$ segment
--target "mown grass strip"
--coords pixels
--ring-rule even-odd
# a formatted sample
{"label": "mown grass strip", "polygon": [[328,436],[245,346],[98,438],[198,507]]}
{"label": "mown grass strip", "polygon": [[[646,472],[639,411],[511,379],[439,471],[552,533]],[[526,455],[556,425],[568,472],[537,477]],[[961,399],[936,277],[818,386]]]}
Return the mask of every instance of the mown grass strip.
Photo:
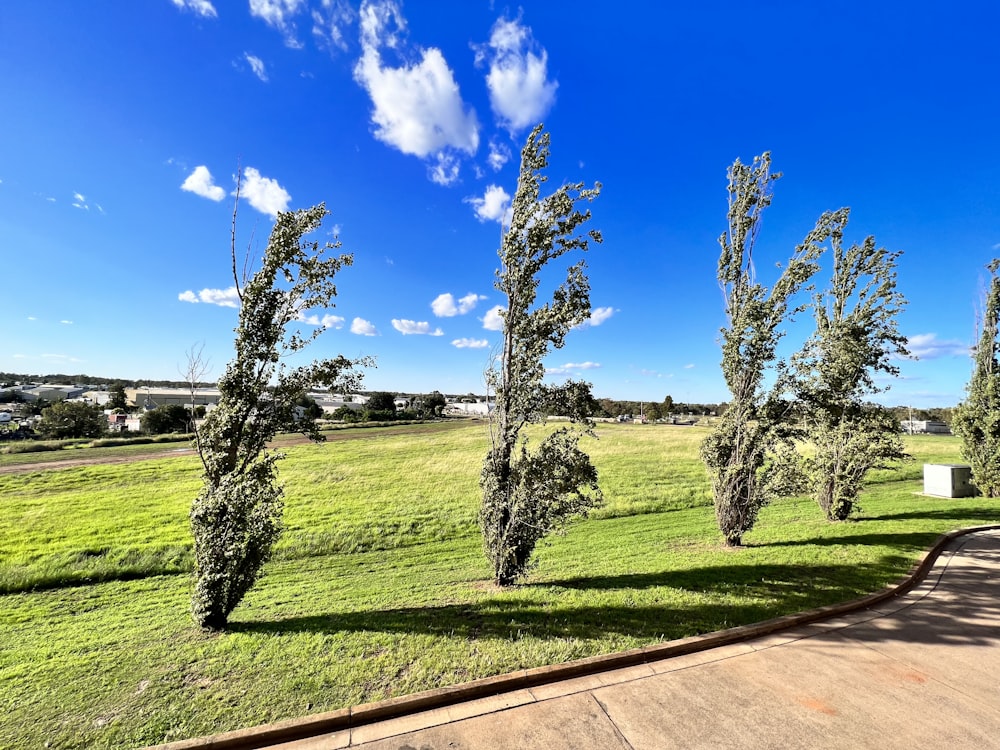
{"label": "mown grass strip", "polygon": [[[698,429],[608,425],[591,448],[604,479],[609,508],[540,548],[539,566],[528,584],[501,591],[492,586],[475,528],[476,480],[485,437],[480,425],[434,436],[399,435],[292,448],[282,469],[289,486],[287,547],[234,615],[232,632],[213,636],[194,629],[188,614],[189,575],[168,575],[0,596],[0,747],[121,747],[155,743],[343,707],[524,668],[620,650],[751,622],[860,596],[897,580],[938,534],[956,527],[998,521],[1000,504],[996,499],[938,499],[919,496],[919,461],[955,462],[958,441],[944,437],[909,441],[918,461],[901,469],[902,480],[887,474],[863,497],[864,517],[856,522],[832,524],[806,499],[788,499],[767,508],[742,550],[722,548],[710,504],[693,502]],[[181,458],[132,465],[151,467],[151,475],[116,473],[122,467],[98,467],[38,474],[34,499],[18,507],[20,520],[36,512],[50,530],[29,544],[37,562],[101,544],[109,561],[124,548],[164,549],[184,537],[189,492],[197,488],[197,466]],[[2,563],[26,527],[0,527]],[[360,550],[350,555],[323,552],[347,539]],[[398,532],[398,545],[380,548],[372,541]],[[344,535],[341,541],[307,540],[319,532]],[[5,509],[16,501],[8,487],[2,496]],[[62,524],[47,508],[60,501]]]}

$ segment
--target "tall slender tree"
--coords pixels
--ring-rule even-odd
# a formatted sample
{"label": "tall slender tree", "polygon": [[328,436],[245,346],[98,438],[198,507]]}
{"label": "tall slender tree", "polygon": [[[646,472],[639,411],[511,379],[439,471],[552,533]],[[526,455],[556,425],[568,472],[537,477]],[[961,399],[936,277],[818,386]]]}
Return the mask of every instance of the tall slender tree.
{"label": "tall slender tree", "polygon": [[900,254],[876,246],[874,238],[869,235],[861,245],[843,246],[843,234],[849,219],[849,207],[824,214],[817,225],[828,233],[832,258],[832,274],[829,289],[814,295],[813,304],[816,329],[801,351],[793,357],[795,389],[806,434],[815,451],[804,463],[811,493],[830,520],[844,520],[859,509],[858,500],[867,472],[905,458],[898,420],[891,411],[869,400],[870,396],[887,389],[876,384],[876,374],[895,376],[899,372],[892,358],[907,356],[906,339],[898,331],[896,319],[906,300],[896,288],[896,264]]}
{"label": "tall slender tree", "polygon": [[338,249],[340,243],[320,245],[302,238],[318,229],[327,212],[322,203],[309,209],[278,214],[259,269],[251,277],[237,272],[234,211],[232,253],[233,276],[240,301],[239,323],[236,329],[235,353],[219,383],[220,400],[197,432],[198,448],[204,471],[202,489],[192,506],[191,516],[196,562],[196,583],[191,602],[195,621],[207,629],[224,629],[231,612],[257,580],[282,530],[282,488],[277,478],[276,461],[283,455],[268,449],[267,444],[281,428],[293,428],[321,441],[317,426],[310,418],[296,422],[292,418],[294,401],[312,384],[355,389],[360,377],[354,367],[371,364],[367,359],[351,360],[340,355],[289,370],[281,361],[282,357],[302,350],[323,331],[322,327],[305,336],[292,325],[305,310],[331,307],[336,291],[332,276],[352,261],[352,255],[325,256],[326,251]]}
{"label": "tall slender tree", "polygon": [[987,267],[991,274],[991,282],[985,297],[979,340],[976,347],[973,372],[967,387],[967,398],[956,410],[951,427],[963,439],[962,454],[970,464],[973,482],[982,494],[991,497],[1000,497],[1000,361],[1000,274],[1000,259],[994,259]]}
{"label": "tall slender tree", "polygon": [[536,543],[575,514],[582,514],[602,501],[596,470],[579,446],[580,430],[566,425],[550,433],[532,451],[523,430],[528,424],[543,421],[543,413],[555,404],[575,422],[589,429],[588,410],[593,404],[588,383],[571,383],[556,388],[545,386],[542,360],[551,348],[562,348],[567,333],[590,316],[589,284],[583,259],[568,267],[565,280],[554,292],[550,303],[536,304],[540,275],[545,266],[565,255],[588,250],[589,241],[602,242],[599,231],[591,229],[583,235],[581,227],[590,217],[590,212],[577,210],[576,203],[597,198],[601,184],[585,190],[582,183],[565,185],[543,198],[540,194],[549,152],[549,136],[539,124],[528,138],[521,155],[520,177],[512,203],[512,218],[502,238],[499,254],[501,263],[495,286],[506,297],[502,348],[487,373],[487,385],[496,398],[490,424],[491,447],[485,459],[480,482],[483,494],[480,517],[485,552],[492,565],[496,583],[505,587],[528,572]]}
{"label": "tall slender tree", "polygon": [[[747,166],[737,159],[728,170],[729,188],[728,230],[719,239],[721,250],[717,274],[724,298],[727,326],[721,329],[722,371],[732,397],[727,409],[703,444],[700,452],[710,474],[717,522],[728,546],[740,546],[744,534],[754,526],[760,509],[784,488],[788,473],[781,470],[788,462],[774,459],[791,451],[792,430],[788,418],[792,403],[782,397],[785,367],[777,361],[776,346],[784,334],[780,327],[798,308],[790,309],[790,301],[817,271],[824,228],[817,226],[796,250],[770,290],[757,281],[753,255],[764,211],[771,203],[774,182],[782,175],[770,173],[771,155],[766,151]],[[764,376],[776,371],[778,382],[768,386]]]}

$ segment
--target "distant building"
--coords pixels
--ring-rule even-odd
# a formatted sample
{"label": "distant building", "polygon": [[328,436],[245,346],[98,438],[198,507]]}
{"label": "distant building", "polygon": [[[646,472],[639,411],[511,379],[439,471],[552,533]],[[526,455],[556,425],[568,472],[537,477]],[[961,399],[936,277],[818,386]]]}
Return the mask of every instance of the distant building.
{"label": "distant building", "polygon": [[952,434],[949,427],[945,422],[930,420],[901,420],[901,426],[902,432],[908,434]]}
{"label": "distant building", "polygon": [[151,410],[165,405],[196,406],[217,405],[221,394],[216,388],[197,388],[193,391],[189,388],[138,387],[140,388],[125,388],[126,397],[132,406],[146,410]]}
{"label": "distant building", "polygon": [[52,385],[47,384],[22,387],[15,392],[28,403],[43,399],[50,402],[81,398],[87,389],[85,387],[69,385]]}

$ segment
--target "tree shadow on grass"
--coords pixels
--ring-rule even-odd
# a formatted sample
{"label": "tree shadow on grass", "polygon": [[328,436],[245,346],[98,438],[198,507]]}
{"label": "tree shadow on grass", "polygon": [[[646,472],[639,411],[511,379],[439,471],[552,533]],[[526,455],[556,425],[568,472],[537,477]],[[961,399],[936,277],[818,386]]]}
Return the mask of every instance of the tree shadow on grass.
{"label": "tree shadow on grass", "polygon": [[[888,557],[880,564],[856,565],[766,565],[722,566],[679,571],[586,577],[541,582],[520,587],[527,597],[516,599],[518,588],[511,590],[512,596],[459,604],[335,613],[264,621],[231,621],[233,631],[268,633],[306,632],[329,634],[343,631],[404,633],[477,639],[559,638],[599,639],[614,635],[660,640],[673,639],[759,621],[802,610],[852,599],[881,587],[886,568],[899,565],[902,558]],[[677,596],[665,590],[681,590],[727,600],[664,606],[593,605],[579,604],[579,593],[563,597],[574,600],[562,606],[556,594],[550,604],[537,600],[551,588],[585,591],[633,590],[663,588],[665,596]]]}
{"label": "tree shadow on grass", "polygon": [[[230,623],[232,631],[259,634],[365,632],[421,635],[472,640],[571,639],[598,639],[617,635],[652,641],[664,641],[749,624],[831,603],[846,601],[880,587],[857,590],[870,584],[867,577],[885,572],[883,566],[773,566],[723,567],[692,571],[572,579],[543,585],[594,589],[691,586],[707,593],[740,592],[747,601],[732,603],[710,601],[682,606],[581,605],[573,603],[562,606],[512,598],[494,598],[472,603],[333,613],[265,621],[238,621]],[[990,646],[990,654],[1000,643],[1000,579],[980,567],[949,565],[939,585],[951,596],[921,598],[903,609],[851,627],[849,637],[863,641]],[[1000,550],[994,548],[977,553],[983,560],[1000,557]],[[828,586],[824,596],[818,597],[807,587]],[[841,637],[836,630],[827,637]]]}
{"label": "tree shadow on grass", "polygon": [[826,537],[812,537],[803,539],[774,541],[760,544],[762,548],[777,547],[818,546],[878,546],[889,547],[903,551],[910,551],[927,548],[941,535],[936,532],[928,532],[891,532],[848,534]]}
{"label": "tree shadow on grass", "polygon": [[898,513],[860,517],[859,521],[923,520],[952,520],[966,525],[971,521],[987,524],[1000,522],[1000,501],[994,507],[983,506],[963,508],[957,507],[942,509],[929,508]]}

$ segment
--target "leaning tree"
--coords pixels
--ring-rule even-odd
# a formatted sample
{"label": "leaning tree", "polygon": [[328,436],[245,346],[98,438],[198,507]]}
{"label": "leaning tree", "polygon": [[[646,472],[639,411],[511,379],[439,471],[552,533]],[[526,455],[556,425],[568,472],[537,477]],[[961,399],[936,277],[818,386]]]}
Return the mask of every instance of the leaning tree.
{"label": "leaning tree", "polygon": [[987,267],[991,274],[991,283],[986,294],[972,376],[967,386],[967,397],[955,412],[951,427],[962,439],[962,454],[970,464],[973,483],[984,496],[1000,497],[1000,361],[1000,274],[1000,259],[994,259]]}
{"label": "leaning tree", "polygon": [[545,386],[542,360],[551,348],[562,348],[567,333],[590,317],[589,283],[583,259],[567,268],[565,279],[546,304],[537,304],[540,275],[546,266],[564,255],[588,250],[588,240],[603,241],[597,229],[582,233],[581,227],[590,217],[590,211],[580,211],[575,204],[598,197],[600,184],[585,190],[582,183],[565,185],[543,198],[540,188],[547,178],[541,172],[548,164],[549,136],[539,124],[531,133],[522,151],[520,175],[512,202],[510,223],[503,234],[499,254],[501,264],[495,286],[505,297],[502,347],[485,376],[496,403],[490,421],[491,446],[481,473],[482,502],[479,517],[486,554],[493,567],[495,583],[506,587],[528,572],[536,543],[575,514],[582,514],[602,501],[595,468],[578,444],[582,430],[568,425],[550,432],[532,450],[524,427],[544,420],[544,413],[556,408],[589,429],[588,411],[593,404],[588,383],[570,382],[558,387]]}
{"label": "leaning tree", "polygon": [[257,580],[282,530],[282,488],[277,476],[276,461],[283,455],[266,447],[280,429],[293,428],[321,441],[317,425],[308,417],[295,421],[294,403],[312,385],[356,388],[360,377],[355,366],[372,364],[366,359],[352,360],[339,356],[288,369],[281,359],[302,350],[324,330],[321,326],[306,335],[292,325],[309,309],[330,308],[336,291],[332,276],[353,261],[350,255],[326,255],[327,251],[339,248],[339,243],[319,243],[302,239],[319,228],[327,212],[323,203],[309,209],[279,213],[259,268],[253,275],[237,273],[234,210],[232,252],[233,277],[240,303],[234,355],[218,384],[220,398],[195,435],[203,469],[203,487],[192,506],[191,519],[195,547],[196,581],[191,608],[196,622],[208,629],[226,628],[230,614]]}
{"label": "leaning tree", "polygon": [[[722,371],[731,395],[729,406],[701,446],[701,456],[710,473],[716,518],[727,545],[740,546],[744,534],[754,526],[760,509],[786,487],[788,461],[780,457],[791,452],[793,431],[789,419],[792,402],[781,397],[786,387],[783,363],[778,362],[776,348],[784,333],[780,327],[798,308],[789,309],[791,299],[819,269],[816,260],[822,251],[823,229],[817,226],[798,247],[770,289],[757,281],[753,255],[764,211],[771,203],[774,182],[782,175],[770,172],[770,155],[767,151],[747,165],[737,159],[728,170],[729,188],[728,230],[719,237],[721,252],[718,264],[718,279],[724,298],[727,325],[721,329]],[[776,382],[768,382],[766,375],[777,372]]]}
{"label": "leaning tree", "polygon": [[872,236],[845,249],[842,238],[849,219],[850,208],[825,213],[816,225],[829,235],[832,271],[829,288],[813,296],[813,307],[816,329],[801,351],[793,355],[794,386],[806,435],[815,452],[804,460],[806,479],[811,492],[829,520],[844,520],[859,509],[858,499],[869,471],[906,457],[897,418],[889,409],[871,401],[869,397],[888,389],[876,383],[876,375],[895,376],[899,371],[893,359],[908,356],[905,337],[899,333],[896,319],[906,300],[896,288],[896,264],[900,254],[877,246]]}

